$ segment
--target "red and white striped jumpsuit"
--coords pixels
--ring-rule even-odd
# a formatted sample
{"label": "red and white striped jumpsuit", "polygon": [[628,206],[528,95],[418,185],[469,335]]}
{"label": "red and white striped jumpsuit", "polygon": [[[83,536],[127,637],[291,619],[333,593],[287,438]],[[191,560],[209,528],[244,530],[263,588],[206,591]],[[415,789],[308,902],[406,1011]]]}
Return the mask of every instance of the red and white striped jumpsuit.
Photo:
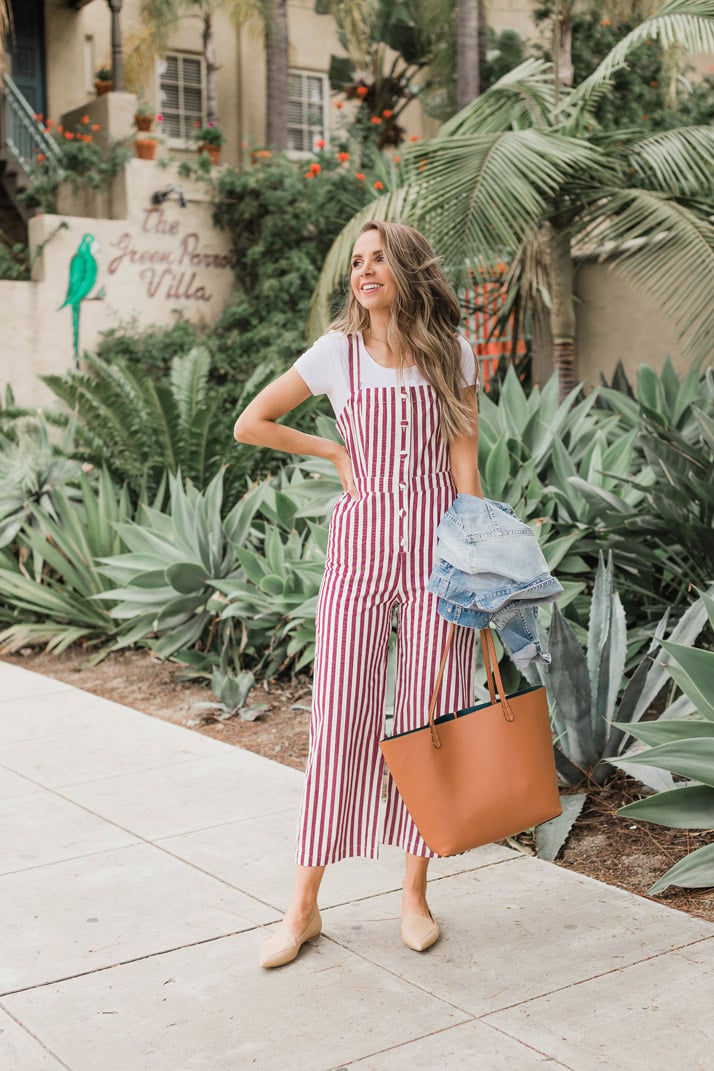
{"label": "red and white striped jumpsuit", "polygon": [[[296,857],[298,865],[319,866],[350,856],[377,857],[379,839],[419,856],[433,856],[415,826],[389,776],[384,831],[380,838],[379,809],[384,767],[378,743],[383,734],[388,645],[395,607],[397,612],[397,663],[394,714],[394,733],[424,725],[448,626],[437,614],[437,598],[426,591],[435,550],[435,528],[457,494],[450,469],[448,446],[440,430],[440,403],[431,385],[378,387],[360,386],[360,350],[356,339],[349,339],[350,396],[336,423],[352,461],[358,498],[343,493],[331,517],[325,572],[318,599],[312,714],[304,799],[299,818]],[[472,700],[476,632],[458,627],[441,689],[439,714],[468,705]]]}

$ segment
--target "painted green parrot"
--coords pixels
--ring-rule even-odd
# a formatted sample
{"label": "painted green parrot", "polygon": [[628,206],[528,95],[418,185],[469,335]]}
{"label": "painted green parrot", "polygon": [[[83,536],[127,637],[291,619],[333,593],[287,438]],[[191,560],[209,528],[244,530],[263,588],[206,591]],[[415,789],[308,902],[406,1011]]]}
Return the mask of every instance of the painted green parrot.
{"label": "painted green parrot", "polygon": [[79,314],[81,301],[88,297],[97,279],[98,267],[94,254],[98,251],[99,247],[92,234],[84,234],[80,244],[70,263],[69,281],[66,297],[60,309],[69,305],[72,310],[75,364],[79,367]]}

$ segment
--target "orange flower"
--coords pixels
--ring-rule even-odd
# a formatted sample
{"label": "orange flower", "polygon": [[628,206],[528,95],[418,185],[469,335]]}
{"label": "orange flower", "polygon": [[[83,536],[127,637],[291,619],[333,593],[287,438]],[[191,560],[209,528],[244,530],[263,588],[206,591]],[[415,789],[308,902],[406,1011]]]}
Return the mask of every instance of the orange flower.
{"label": "orange flower", "polygon": [[365,179],[365,174],[360,172],[356,172],[355,176],[357,180],[362,181]]}
{"label": "orange flower", "polygon": [[605,18],[600,20],[601,25],[606,27],[611,25],[611,21],[609,18]]}
{"label": "orange flower", "polygon": [[64,134],[63,133],[63,128],[62,124],[58,124],[57,129],[57,133],[60,135]]}
{"label": "orange flower", "polygon": [[393,159],[393,161],[396,165],[397,164],[400,162],[400,158],[399,155],[395,155]]}
{"label": "orange flower", "polygon": [[93,136],[88,134],[84,136],[84,141],[87,142],[92,142],[93,140]]}
{"label": "orange flower", "polygon": [[318,163],[312,163],[309,169],[312,174],[316,175],[321,172],[321,165]]}
{"label": "orange flower", "polygon": [[51,130],[54,125],[54,121],[50,118],[49,117],[46,121],[45,125],[47,130]]}
{"label": "orange flower", "polygon": [[373,125],[378,125],[382,123],[382,119],[378,116],[372,116],[370,119],[370,123],[375,124]]}
{"label": "orange flower", "polygon": [[411,135],[409,139],[410,142],[416,142],[420,140],[420,137],[416,135]]}
{"label": "orange flower", "polygon": [[307,179],[311,179],[314,178],[314,173],[310,171],[304,173],[304,177]]}
{"label": "orange flower", "polygon": [[43,115],[42,113],[38,113],[34,115],[34,117],[35,121],[40,122],[44,121],[43,120]]}
{"label": "orange flower", "polygon": [[382,113],[382,116],[387,119],[391,118],[393,114],[393,110],[391,109],[384,109]]}
{"label": "orange flower", "polygon": [[316,149],[324,149],[325,145],[325,141],[322,139],[320,139],[315,142]]}
{"label": "orange flower", "polygon": [[384,185],[382,181],[378,180],[373,183],[374,188],[377,190],[382,190],[384,189]]}
{"label": "orange flower", "polygon": [[368,93],[368,87],[363,85],[359,85],[356,90],[356,95],[362,99],[364,99]]}
{"label": "orange flower", "polygon": [[37,157],[37,160],[40,164],[44,162],[46,158],[44,153],[39,153]]}
{"label": "orange flower", "polygon": [[419,170],[422,171],[426,168],[426,161],[421,161],[421,163],[419,165]]}
{"label": "orange flower", "polygon": [[100,125],[96,123],[91,126],[91,131],[96,132],[100,130]]}
{"label": "orange flower", "polygon": [[74,140],[75,136],[73,132],[65,131],[64,135],[65,139],[70,140]]}
{"label": "orange flower", "polygon": [[335,103],[335,107],[340,110],[344,107],[344,101],[336,101]]}
{"label": "orange flower", "polygon": [[655,88],[658,87],[658,81],[655,81],[657,80],[649,82],[650,86]]}
{"label": "orange flower", "polygon": [[643,114],[641,117],[643,121],[649,121],[650,118],[649,115]]}
{"label": "orange flower", "polygon": [[88,114],[86,114],[81,118],[81,123],[84,125],[88,125],[90,122],[90,118]]}
{"label": "orange flower", "polygon": [[337,157],[338,161],[342,163],[349,161],[350,157],[350,153],[342,151],[344,152],[338,152]]}

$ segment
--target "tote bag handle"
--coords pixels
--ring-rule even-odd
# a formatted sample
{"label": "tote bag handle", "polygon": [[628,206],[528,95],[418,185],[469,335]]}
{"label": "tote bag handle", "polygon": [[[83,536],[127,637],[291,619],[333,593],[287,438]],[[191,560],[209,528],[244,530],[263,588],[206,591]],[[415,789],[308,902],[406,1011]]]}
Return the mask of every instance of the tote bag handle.
{"label": "tote bag handle", "polygon": [[[496,655],[492,634],[490,628],[480,630],[481,642],[487,679],[488,688],[492,704],[499,702],[502,707],[505,720],[514,721],[514,715],[505,692]],[[441,747],[441,743],[435,721],[435,710],[447,660],[453,641],[455,630],[455,624],[450,622],[445,645],[429,706],[428,719],[433,747],[437,749]]]}

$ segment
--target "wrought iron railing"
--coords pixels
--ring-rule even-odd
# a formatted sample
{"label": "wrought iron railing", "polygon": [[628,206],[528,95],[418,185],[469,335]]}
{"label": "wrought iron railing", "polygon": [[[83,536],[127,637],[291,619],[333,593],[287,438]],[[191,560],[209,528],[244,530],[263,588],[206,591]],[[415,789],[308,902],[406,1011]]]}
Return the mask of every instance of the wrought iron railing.
{"label": "wrought iron railing", "polygon": [[40,122],[36,119],[33,109],[9,75],[5,74],[2,79],[3,87],[2,99],[3,115],[2,133],[3,137],[3,148],[15,159],[25,172],[29,173],[38,156],[42,153],[48,160],[58,156],[59,152],[54,140],[47,134]]}

